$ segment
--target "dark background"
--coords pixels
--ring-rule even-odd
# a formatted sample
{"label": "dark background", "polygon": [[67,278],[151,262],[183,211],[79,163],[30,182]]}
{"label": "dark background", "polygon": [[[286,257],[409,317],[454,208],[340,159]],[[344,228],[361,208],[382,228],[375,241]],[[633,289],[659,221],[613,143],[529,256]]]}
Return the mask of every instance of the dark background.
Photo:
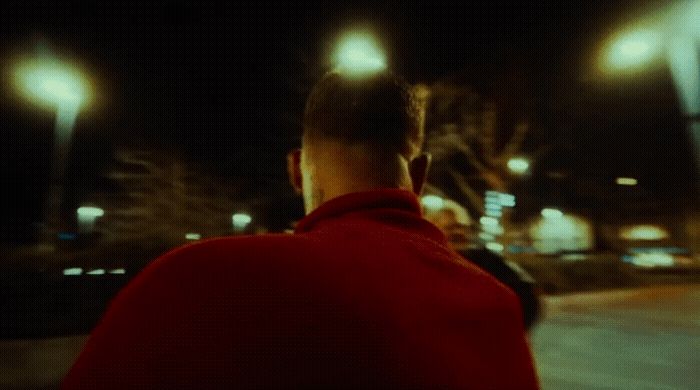
{"label": "dark background", "polygon": [[[412,82],[430,83],[444,77],[456,77],[507,107],[529,111],[536,119],[538,130],[532,137],[551,146],[554,152],[537,164],[535,174],[564,169],[579,178],[606,182],[618,176],[639,177],[645,196],[671,204],[687,200],[694,180],[692,158],[669,73],[664,67],[633,78],[603,82],[591,76],[596,50],[605,38],[623,23],[661,5],[664,1],[576,1],[553,4],[538,1],[446,2],[385,2],[381,3],[335,2],[314,6],[293,2],[230,2],[162,1],[130,3],[102,2],[81,5],[59,2],[5,1],[0,6],[0,57],[4,69],[10,65],[12,57],[44,47],[60,56],[79,59],[96,80],[97,100],[79,119],[75,135],[73,169],[75,182],[86,187],[109,162],[110,149],[121,143],[176,147],[193,161],[202,162],[218,175],[246,183],[244,197],[292,194],[285,177],[285,152],[299,143],[301,113],[305,97],[315,80],[330,68],[329,55],[340,33],[357,26],[370,26],[388,51],[390,66]],[[48,170],[53,115],[22,102],[9,87],[7,69],[3,70],[0,128],[3,193],[2,211],[6,219],[40,219],[36,211]],[[551,191],[544,181],[533,180],[526,190],[544,198]]]}

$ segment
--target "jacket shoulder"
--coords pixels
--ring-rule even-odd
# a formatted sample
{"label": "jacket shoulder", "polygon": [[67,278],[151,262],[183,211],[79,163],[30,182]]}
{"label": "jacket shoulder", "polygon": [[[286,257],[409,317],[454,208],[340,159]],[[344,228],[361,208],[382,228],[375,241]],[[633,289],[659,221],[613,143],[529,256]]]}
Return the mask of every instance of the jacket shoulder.
{"label": "jacket shoulder", "polygon": [[154,260],[132,279],[122,292],[121,296],[141,295],[148,291],[171,290],[177,286],[197,284],[201,286],[208,285],[228,285],[240,283],[256,282],[260,284],[271,284],[273,280],[290,279],[294,273],[301,279],[308,254],[310,245],[303,237],[286,234],[272,234],[269,235],[213,238],[173,249]]}
{"label": "jacket shoulder", "polygon": [[240,265],[270,265],[275,262],[282,263],[287,259],[302,256],[312,244],[299,235],[281,234],[269,234],[254,236],[226,237],[214,238],[176,248],[166,253],[154,261],[152,265],[157,268],[182,267],[195,266],[200,267],[217,264]]}

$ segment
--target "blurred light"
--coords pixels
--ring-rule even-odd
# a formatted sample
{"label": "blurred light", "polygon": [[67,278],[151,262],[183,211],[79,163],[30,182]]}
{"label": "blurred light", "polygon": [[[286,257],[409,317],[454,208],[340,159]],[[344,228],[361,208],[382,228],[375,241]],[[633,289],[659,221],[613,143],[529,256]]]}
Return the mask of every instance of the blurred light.
{"label": "blurred light", "polygon": [[[595,240],[591,223],[584,219],[571,215],[562,215],[554,218],[544,216],[531,225],[529,232],[533,242],[533,246],[539,253],[556,253],[562,251],[581,251],[591,249]],[[559,210],[554,210],[551,216],[558,215]]]}
{"label": "blurred light", "polygon": [[117,268],[119,269],[113,269],[108,272],[111,274],[126,274],[125,269],[121,268]]}
{"label": "blurred light", "polygon": [[545,218],[550,219],[555,219],[563,217],[563,212],[557,209],[547,208],[546,208],[541,211],[541,215]]}
{"label": "blurred light", "polygon": [[634,265],[642,267],[670,266],[674,266],[674,256],[670,254],[658,253],[638,253],[640,254],[628,255],[623,256],[623,261],[628,262]]}
{"label": "blurred light", "polygon": [[506,206],[514,206],[515,204],[515,196],[511,194],[509,194],[501,193],[499,197],[500,199],[501,205]]}
{"label": "blurred light", "polygon": [[478,234],[478,236],[479,238],[484,241],[491,241],[495,240],[495,236],[491,234],[484,232],[482,232]]}
{"label": "blurred light", "polygon": [[189,240],[199,240],[201,239],[201,235],[197,233],[187,233],[185,236],[186,239]]}
{"label": "blurred light", "polygon": [[77,209],[77,214],[80,231],[83,233],[91,233],[95,226],[96,219],[103,216],[105,211],[100,208],[94,207],[81,207]]}
{"label": "blurred light", "polygon": [[500,203],[500,197],[501,193],[496,191],[486,191],[485,194],[485,199],[495,201],[493,202]]}
{"label": "blurred light", "polygon": [[482,231],[488,234],[495,235],[500,235],[504,233],[504,229],[502,225],[498,224],[489,224],[485,225],[482,225]]}
{"label": "blurred light", "polygon": [[608,71],[622,71],[635,69],[646,65],[659,56],[662,50],[662,41],[661,34],[655,31],[649,30],[638,30],[636,31],[626,32],[615,37],[606,47],[602,60],[603,68]]}
{"label": "blurred light", "polygon": [[638,183],[637,179],[634,178],[620,177],[616,179],[616,183],[619,185],[634,186],[638,184]]}
{"label": "blurred light", "polygon": [[103,269],[95,269],[85,273],[88,275],[103,275],[105,274],[105,270]]}
{"label": "blurred light", "polygon": [[425,208],[431,210],[429,211],[434,211],[439,210],[443,208],[445,203],[443,198],[435,195],[426,195],[421,198],[421,203]]}
{"label": "blurred light", "polygon": [[252,218],[250,215],[243,213],[237,213],[232,215],[232,223],[234,228],[240,230],[245,229],[252,220]]}
{"label": "blurred light", "polygon": [[423,84],[416,84],[414,88],[414,94],[417,99],[421,101],[425,101],[430,96],[431,92],[430,88],[427,86]]}
{"label": "blurred light", "polygon": [[484,206],[485,210],[485,216],[499,218],[503,215],[502,209],[502,206],[499,204],[486,202]]}
{"label": "blurred light", "polygon": [[518,158],[512,158],[507,162],[507,166],[509,170],[513,173],[518,175],[526,173],[528,171],[530,164],[528,160],[524,158]]}
{"label": "blurred light", "polygon": [[631,241],[640,240],[649,241],[666,239],[669,235],[667,230],[659,226],[653,225],[640,225],[636,226],[630,227],[621,230],[620,237],[626,240],[633,240]]}
{"label": "blurred light", "polygon": [[486,209],[485,211],[485,215],[488,217],[498,218],[502,217],[503,214],[501,210],[499,209]]}
{"label": "blurred light", "polygon": [[480,224],[484,226],[495,226],[499,225],[499,221],[497,218],[486,216],[480,218]]}
{"label": "blurred light", "polygon": [[515,201],[516,199],[514,195],[505,193],[501,193],[496,191],[485,191],[485,205],[493,204],[497,204],[503,207],[515,207]]}
{"label": "blurred light", "polygon": [[494,210],[501,211],[503,206],[499,203],[492,203],[488,202],[486,203],[485,204],[485,209],[490,210]]}
{"label": "blurred light", "polygon": [[689,254],[689,250],[685,248],[672,246],[670,247],[662,247],[654,246],[652,247],[633,247],[628,249],[628,253],[629,252],[633,254],[640,253],[658,253],[677,254],[675,255],[684,254]]}
{"label": "blurred light", "polygon": [[489,242],[485,244],[486,249],[487,249],[494,252],[501,252],[504,250],[504,246],[502,244],[495,242]]}
{"label": "blurred light", "polygon": [[104,215],[104,210],[100,208],[94,207],[81,207],[77,209],[77,213],[78,217],[94,218],[101,217]]}
{"label": "blurred light", "polygon": [[82,268],[68,268],[63,270],[63,275],[70,276],[82,275],[83,270]]}
{"label": "blurred light", "polygon": [[77,237],[78,236],[74,233],[65,232],[61,232],[57,234],[57,238],[60,240],[67,241],[75,240]]}
{"label": "blurred light", "polygon": [[694,37],[687,34],[676,34],[670,37],[666,45],[666,57],[681,104],[681,108],[686,115],[696,114],[700,113],[700,96],[697,92],[700,88],[700,59],[698,55],[698,48],[697,43],[700,38],[700,5],[698,5],[696,13],[694,17],[694,28],[697,35]]}
{"label": "blurred light", "polygon": [[48,59],[38,60],[34,59],[20,63],[15,70],[15,82],[18,88],[29,98],[38,104],[54,108],[65,107],[71,107],[75,109],[86,103],[89,98],[89,84],[85,77],[74,67],[56,60]]}
{"label": "blurred light", "polygon": [[386,68],[386,60],[376,40],[371,34],[364,32],[353,32],[344,36],[338,46],[335,58],[336,65],[338,70],[347,75],[355,77],[359,77],[382,71]]}
{"label": "blurred light", "polygon": [[573,253],[571,254],[565,254],[561,256],[561,260],[566,261],[572,261],[570,262],[577,261],[583,261],[587,259],[587,255],[578,253]]}

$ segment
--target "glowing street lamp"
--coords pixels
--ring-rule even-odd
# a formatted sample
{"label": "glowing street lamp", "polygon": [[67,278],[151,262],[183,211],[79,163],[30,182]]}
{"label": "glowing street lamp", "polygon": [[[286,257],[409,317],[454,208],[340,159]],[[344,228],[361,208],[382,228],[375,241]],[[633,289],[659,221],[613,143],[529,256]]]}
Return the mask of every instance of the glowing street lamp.
{"label": "glowing street lamp", "polygon": [[515,157],[510,159],[507,163],[508,169],[514,174],[518,175],[522,175],[526,173],[529,169],[530,163],[527,159],[520,157]]}
{"label": "glowing street lamp", "polygon": [[695,164],[700,169],[700,22],[700,0],[678,0],[671,6],[662,11],[649,16],[639,27],[633,28],[615,36],[606,47],[601,57],[602,69],[608,73],[618,73],[639,70],[659,58],[664,58],[671,72],[682,107],[688,123],[688,128],[695,150]]}
{"label": "glowing street lamp", "polygon": [[556,209],[552,208],[545,208],[541,211],[541,215],[546,219],[555,219],[562,218],[564,214],[561,210]]}
{"label": "glowing street lamp", "polygon": [[386,68],[386,58],[376,39],[371,34],[364,32],[353,32],[345,35],[341,40],[336,50],[334,61],[336,65],[337,70],[350,77],[362,77],[374,73],[380,72]]}
{"label": "glowing street lamp", "polygon": [[77,69],[52,58],[27,60],[19,64],[15,69],[14,80],[17,87],[29,100],[36,104],[56,111],[56,140],[62,144],[70,141],[74,124],[80,109],[90,100],[90,89],[88,79]]}
{"label": "glowing street lamp", "polygon": [[646,240],[650,241],[667,239],[669,235],[668,231],[660,226],[654,225],[636,225],[638,226],[633,226],[622,229],[620,233],[620,237],[627,240]]}
{"label": "glowing street lamp", "polygon": [[445,203],[443,198],[435,195],[426,195],[421,198],[421,203],[427,210],[432,211],[437,211],[443,208]]}
{"label": "glowing street lamp", "polygon": [[243,213],[236,213],[232,215],[232,225],[234,230],[238,232],[242,231],[252,222],[252,218],[250,215]]}
{"label": "glowing street lamp", "polygon": [[17,89],[30,101],[38,105],[56,111],[53,157],[49,193],[46,199],[46,216],[45,221],[49,226],[54,223],[58,225],[60,221],[60,208],[62,197],[62,185],[66,162],[72,139],[73,128],[80,110],[90,99],[90,84],[85,76],[76,68],[53,58],[42,57],[24,60],[17,65],[14,72],[14,83]]}
{"label": "glowing street lamp", "polygon": [[618,36],[609,43],[604,56],[602,65],[604,69],[610,72],[616,72],[637,70],[649,64],[658,57],[662,52],[663,46],[662,37],[658,32],[651,30],[640,30],[626,32]]}
{"label": "glowing street lamp", "polygon": [[68,268],[63,270],[63,275],[68,276],[78,276],[82,274],[83,273],[83,269],[81,268]]}
{"label": "glowing street lamp", "polygon": [[634,178],[624,177],[619,177],[617,178],[616,179],[616,184],[623,186],[635,186],[638,184],[638,180]]}
{"label": "glowing street lamp", "polygon": [[76,213],[78,218],[79,228],[81,232],[88,233],[93,231],[97,218],[104,216],[104,210],[96,207],[85,206],[77,209]]}

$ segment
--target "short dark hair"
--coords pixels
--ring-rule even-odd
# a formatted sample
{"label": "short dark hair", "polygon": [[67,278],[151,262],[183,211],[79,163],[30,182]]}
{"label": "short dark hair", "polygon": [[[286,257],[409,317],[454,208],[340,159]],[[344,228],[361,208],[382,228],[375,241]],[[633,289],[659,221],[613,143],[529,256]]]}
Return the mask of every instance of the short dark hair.
{"label": "short dark hair", "polygon": [[329,72],[313,88],[307,101],[303,121],[305,136],[330,139],[353,145],[366,145],[376,151],[391,153],[398,153],[412,158],[420,149],[423,140],[422,117],[422,107],[414,95],[413,88],[400,77],[388,72],[382,72],[358,79],[345,76],[338,72]]}

